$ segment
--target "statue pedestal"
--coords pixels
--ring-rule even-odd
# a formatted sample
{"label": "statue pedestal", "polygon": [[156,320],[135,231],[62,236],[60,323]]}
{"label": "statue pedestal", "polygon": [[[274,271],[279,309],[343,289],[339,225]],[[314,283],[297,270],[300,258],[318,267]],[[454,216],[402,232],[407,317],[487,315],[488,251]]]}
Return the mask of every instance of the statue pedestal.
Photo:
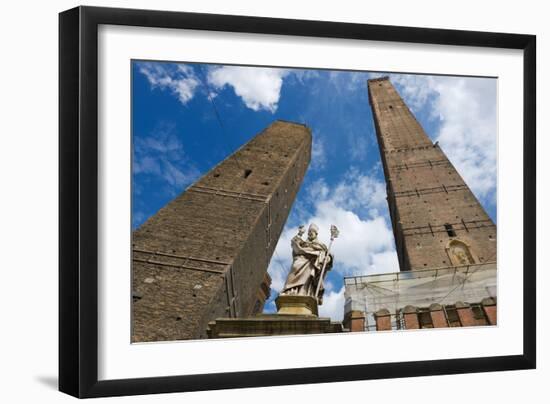
{"label": "statue pedestal", "polygon": [[342,322],[332,322],[330,318],[318,318],[317,300],[311,296],[281,295],[276,299],[277,314],[260,314],[252,317],[234,318],[219,318],[209,323],[207,333],[209,338],[223,338],[269,336],[319,334],[343,332]]}
{"label": "statue pedestal", "polygon": [[253,317],[241,318],[221,318],[209,323],[207,331],[208,338],[224,338],[247,337],[270,336],[295,335],[320,334],[343,332],[343,327],[341,322],[331,322],[331,318],[320,318],[310,315],[303,316],[298,315],[262,314]]}
{"label": "statue pedestal", "polygon": [[291,295],[280,295],[275,301],[277,309],[277,314],[303,315],[308,316],[318,316],[318,307],[317,300],[313,297],[309,296]]}

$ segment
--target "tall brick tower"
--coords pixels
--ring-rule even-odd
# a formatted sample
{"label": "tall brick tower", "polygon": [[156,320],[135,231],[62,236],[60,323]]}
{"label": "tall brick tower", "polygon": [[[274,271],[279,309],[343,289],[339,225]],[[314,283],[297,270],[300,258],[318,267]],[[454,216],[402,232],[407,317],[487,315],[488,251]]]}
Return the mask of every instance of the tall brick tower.
{"label": "tall brick tower", "polygon": [[387,196],[400,268],[399,272],[345,278],[345,306],[344,325],[352,331],[380,331],[408,329],[497,325],[496,297],[497,266],[496,227],[437,143],[433,144],[389,80],[385,77],[368,81],[369,97],[387,185]]}
{"label": "tall brick tower", "polygon": [[369,96],[386,180],[388,201],[401,271],[481,263],[496,260],[496,227],[460,175],[437,144],[433,144],[389,80],[385,77],[368,81]]}
{"label": "tall brick tower", "polygon": [[310,131],[306,126],[282,121],[276,121],[160,210],[133,233],[133,323],[132,338],[133,342],[206,338],[207,323],[215,318],[248,316],[261,312],[269,291],[270,278],[266,270],[310,161],[312,140]]}

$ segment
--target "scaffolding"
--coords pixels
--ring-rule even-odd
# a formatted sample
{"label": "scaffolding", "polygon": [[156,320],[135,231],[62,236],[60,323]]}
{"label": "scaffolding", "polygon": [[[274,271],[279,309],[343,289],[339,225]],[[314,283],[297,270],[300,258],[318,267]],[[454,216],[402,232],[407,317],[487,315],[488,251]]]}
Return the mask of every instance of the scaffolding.
{"label": "scaffolding", "polygon": [[[496,288],[497,283],[496,262],[486,262],[486,263],[428,269],[352,277],[344,278],[345,292],[345,312],[358,311],[365,313],[365,330],[369,331],[377,329],[374,314],[380,310],[384,309],[389,311],[393,330],[403,329],[403,307],[412,306],[419,308],[428,308],[434,303],[443,306],[449,326],[453,326],[453,308],[456,302],[476,304],[487,298],[495,298],[497,294]],[[430,328],[427,323],[425,328]]]}

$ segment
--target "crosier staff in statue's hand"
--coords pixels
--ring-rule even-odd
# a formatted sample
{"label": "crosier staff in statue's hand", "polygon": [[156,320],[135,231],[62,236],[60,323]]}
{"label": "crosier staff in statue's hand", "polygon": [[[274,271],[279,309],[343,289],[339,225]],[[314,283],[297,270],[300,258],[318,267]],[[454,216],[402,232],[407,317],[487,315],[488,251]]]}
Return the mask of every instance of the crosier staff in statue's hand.
{"label": "crosier staff in statue's hand", "polygon": [[323,283],[323,280],[324,274],[328,260],[330,256],[330,249],[335,238],[337,238],[339,234],[339,231],[335,225],[331,225],[330,232],[331,230],[331,236],[330,241],[325,258],[324,259],[322,267],[318,284],[316,289],[315,296],[317,300],[318,302],[319,300],[319,292],[321,287]]}

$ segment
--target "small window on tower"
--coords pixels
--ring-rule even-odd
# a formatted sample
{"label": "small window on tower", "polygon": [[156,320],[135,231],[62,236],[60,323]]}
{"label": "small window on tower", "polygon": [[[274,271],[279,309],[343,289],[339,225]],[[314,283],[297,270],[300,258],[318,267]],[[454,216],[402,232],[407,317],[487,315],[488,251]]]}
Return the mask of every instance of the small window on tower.
{"label": "small window on tower", "polygon": [[452,225],[447,223],[447,224],[444,225],[446,231],[449,237],[456,237],[456,232],[454,230]]}
{"label": "small window on tower", "polygon": [[252,172],[252,170],[250,169],[245,169],[244,172],[244,178],[248,178],[248,177]]}

